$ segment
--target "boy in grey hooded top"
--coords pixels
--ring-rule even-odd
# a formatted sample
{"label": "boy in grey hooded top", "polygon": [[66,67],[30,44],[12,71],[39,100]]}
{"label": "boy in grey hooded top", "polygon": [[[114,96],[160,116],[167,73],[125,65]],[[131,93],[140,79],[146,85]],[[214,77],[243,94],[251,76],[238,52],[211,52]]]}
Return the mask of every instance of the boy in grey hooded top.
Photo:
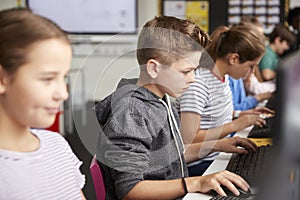
{"label": "boy in grey hooded top", "polygon": [[[186,152],[178,126],[179,118],[171,105],[169,95],[176,98],[180,96],[194,80],[194,70],[199,64],[202,48],[209,40],[208,35],[192,22],[188,20],[183,20],[172,17],[156,17],[145,24],[140,34],[138,42],[137,57],[140,67],[140,75],[136,85],[130,84],[123,85],[113,93],[97,104],[96,109],[97,118],[101,127],[97,150],[97,158],[103,170],[107,199],[175,199],[183,197],[188,192],[207,192],[212,189],[216,190],[220,195],[226,195],[220,185],[228,187],[237,196],[239,193],[234,184],[246,191],[250,186],[240,177],[227,171],[220,172],[206,176],[188,177],[186,163],[198,159],[202,143],[190,144]],[[223,150],[233,152],[239,151],[238,144],[250,148],[254,148],[248,140],[240,138],[231,138],[211,142],[215,145],[209,151]]]}
{"label": "boy in grey hooded top", "polygon": [[[180,156],[183,161],[183,147],[181,137],[177,131],[173,122],[167,118],[169,112],[178,113],[175,111],[171,111],[161,100],[158,96],[146,88],[130,84],[122,87],[99,103],[96,108],[97,117],[103,129],[104,135],[101,134],[101,139],[99,140],[97,157],[103,164],[107,193],[109,199],[120,199],[126,195],[139,181],[146,180],[168,180],[182,177],[179,158],[172,132],[173,131],[180,149]],[[184,177],[188,176],[185,163],[183,162]],[[176,115],[177,124],[179,119]],[[162,99],[166,101],[166,97]],[[115,182],[115,185],[110,183]]]}

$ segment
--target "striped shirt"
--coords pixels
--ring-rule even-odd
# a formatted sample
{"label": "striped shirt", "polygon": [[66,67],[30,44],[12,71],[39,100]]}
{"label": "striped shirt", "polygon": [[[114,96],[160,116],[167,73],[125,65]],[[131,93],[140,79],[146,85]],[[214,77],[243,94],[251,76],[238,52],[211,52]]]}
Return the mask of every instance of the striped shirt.
{"label": "striped shirt", "polygon": [[36,151],[30,152],[14,152],[0,149],[0,199],[21,200],[29,200],[41,199],[46,200],[50,199],[69,200],[82,199],[80,192],[84,185],[85,181],[85,177],[80,172],[79,168],[82,163],[74,154],[65,139],[61,135],[45,130],[32,130],[32,133],[38,137],[40,141],[40,147]]}
{"label": "striped shirt", "polygon": [[[224,82],[220,81],[209,69],[203,68],[198,68],[195,72],[195,81],[181,97],[180,100],[180,112],[193,112],[201,115],[200,129],[209,129],[221,126],[227,123],[232,121],[233,104],[232,103],[232,96],[227,75],[226,74]],[[198,163],[205,161],[209,161],[214,160],[218,153],[213,153],[197,162]],[[193,165],[197,163],[193,163],[189,165]]]}

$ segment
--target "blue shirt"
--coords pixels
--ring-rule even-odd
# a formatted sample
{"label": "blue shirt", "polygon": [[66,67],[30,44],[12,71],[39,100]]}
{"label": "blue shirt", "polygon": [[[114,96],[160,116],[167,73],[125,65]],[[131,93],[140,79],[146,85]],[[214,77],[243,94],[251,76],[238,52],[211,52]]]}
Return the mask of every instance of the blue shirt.
{"label": "blue shirt", "polygon": [[244,87],[243,80],[241,79],[233,79],[233,78],[229,76],[229,83],[232,93],[232,98],[234,110],[246,110],[253,109],[258,103],[257,99],[255,97],[251,96],[246,96],[245,88]]}

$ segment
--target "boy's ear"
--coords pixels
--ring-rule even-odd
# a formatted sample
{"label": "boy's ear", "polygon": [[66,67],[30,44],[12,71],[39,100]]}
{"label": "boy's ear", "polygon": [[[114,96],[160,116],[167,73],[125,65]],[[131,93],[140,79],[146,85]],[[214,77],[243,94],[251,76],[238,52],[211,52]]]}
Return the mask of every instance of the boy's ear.
{"label": "boy's ear", "polygon": [[151,78],[153,79],[157,78],[158,74],[160,69],[159,68],[160,63],[157,61],[153,59],[149,59],[147,62],[146,66],[147,70],[148,73]]}
{"label": "boy's ear", "polygon": [[230,65],[235,65],[233,64],[239,63],[240,57],[238,53],[231,53],[229,56],[229,57],[228,61]]}
{"label": "boy's ear", "polygon": [[1,64],[0,66],[0,94],[3,94],[5,91],[7,80],[6,74]]}

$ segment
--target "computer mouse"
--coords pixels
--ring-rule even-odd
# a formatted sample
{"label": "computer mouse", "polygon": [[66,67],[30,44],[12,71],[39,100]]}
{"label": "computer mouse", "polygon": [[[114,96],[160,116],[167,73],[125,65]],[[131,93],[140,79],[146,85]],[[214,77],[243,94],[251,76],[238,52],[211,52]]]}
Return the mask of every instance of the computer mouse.
{"label": "computer mouse", "polygon": [[[253,193],[251,188],[248,189],[248,191],[245,191],[238,187],[236,187],[240,194],[241,195],[237,196],[226,187],[225,186],[221,186],[224,191],[225,192],[227,196],[231,196],[236,197],[248,199],[249,197],[253,197],[255,194]],[[218,193],[216,191],[212,190],[209,193],[209,195],[214,196],[218,196]]]}
{"label": "computer mouse", "polygon": [[[237,197],[243,198],[247,198],[253,195],[251,188],[248,189],[248,191],[245,191],[238,187],[236,187],[240,194],[240,195],[237,196]],[[223,186],[222,187],[227,196],[236,196],[234,193],[231,192],[227,187]]]}

